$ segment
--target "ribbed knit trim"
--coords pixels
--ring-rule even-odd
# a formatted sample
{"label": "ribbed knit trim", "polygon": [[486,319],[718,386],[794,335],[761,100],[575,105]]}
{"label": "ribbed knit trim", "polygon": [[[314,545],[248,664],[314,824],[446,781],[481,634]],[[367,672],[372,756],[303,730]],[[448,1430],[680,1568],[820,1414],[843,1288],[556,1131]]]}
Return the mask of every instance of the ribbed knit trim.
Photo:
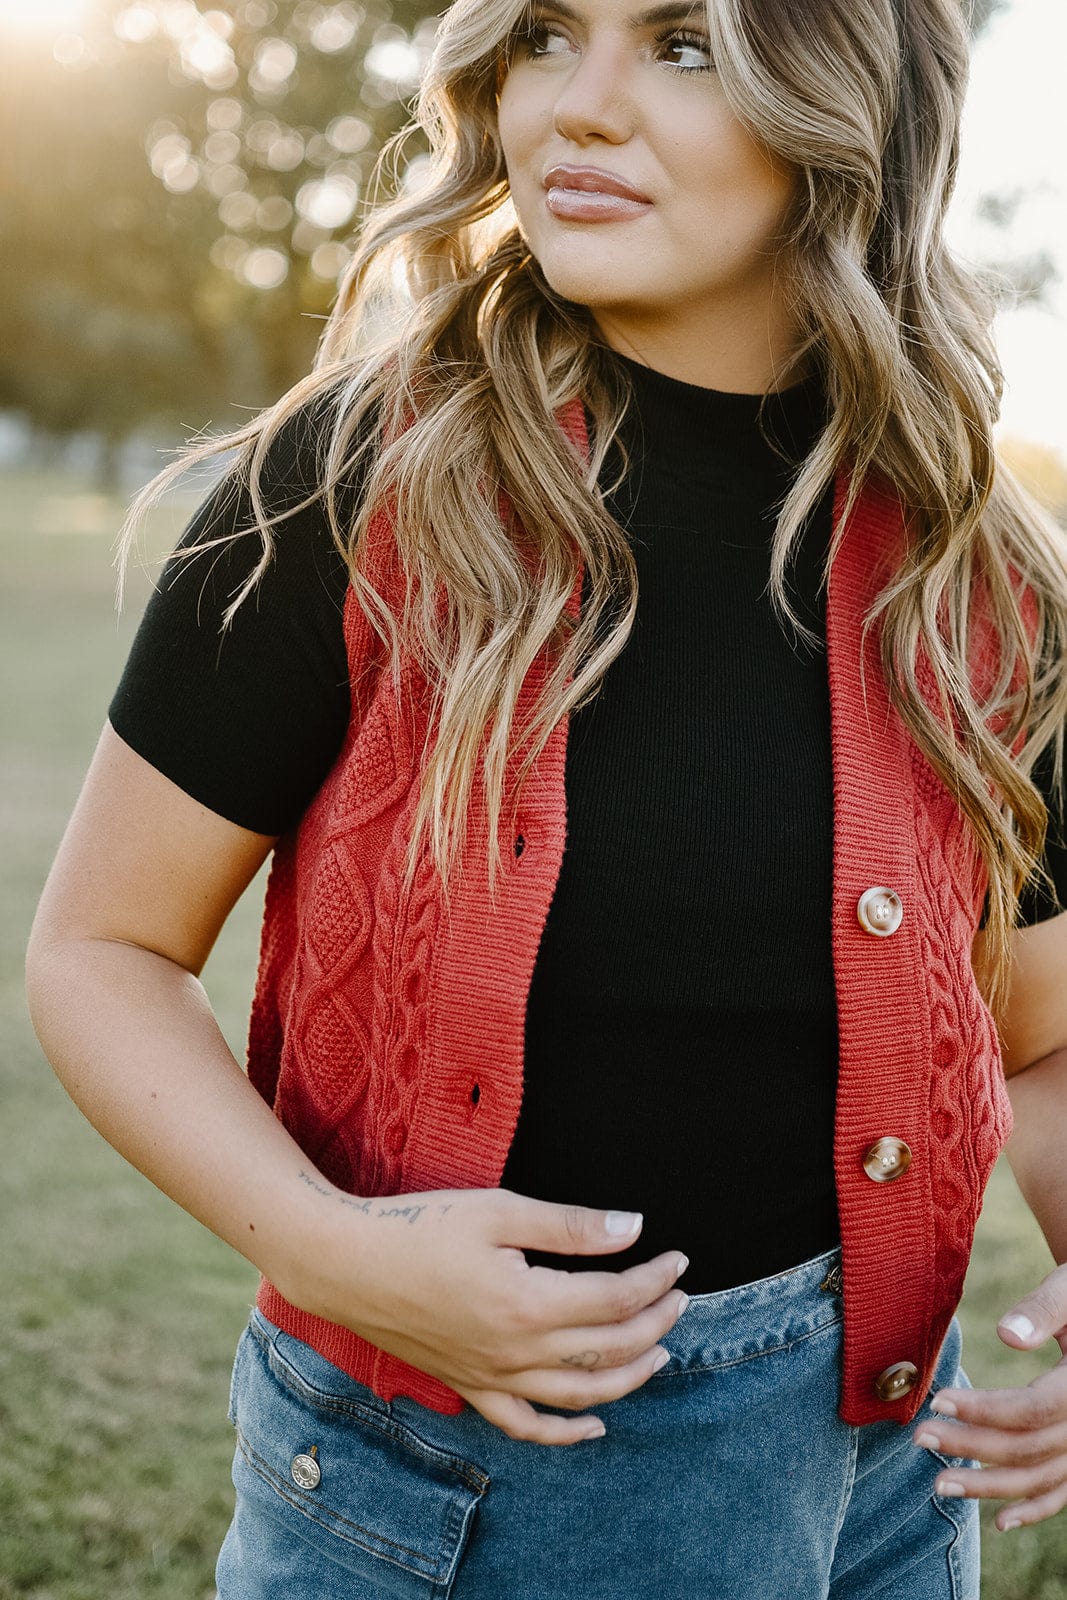
{"label": "ribbed knit trim", "polygon": [[[827,615],[835,816],[832,940],[839,1023],[839,1061],[835,1149],[845,1301],[844,1357],[840,1416],[855,1425],[882,1420],[909,1420],[923,1400],[937,1354],[916,1338],[927,1325],[931,1289],[933,1200],[929,1178],[927,1069],[929,1044],[917,998],[925,988],[919,955],[911,765],[907,730],[890,705],[873,633],[862,650],[862,625],[869,606],[890,574],[903,529],[900,508],[891,498],[869,487],[856,507],[831,571]],[[904,905],[904,919],[894,935],[882,939],[863,930],[856,915],[860,897],[875,885],[894,889]],[[902,1138],[912,1150],[912,1166],[902,1179],[889,1183],[872,1182],[861,1165],[866,1149],[882,1135]],[[921,1378],[905,1401],[880,1402],[872,1389],[878,1374],[901,1360],[915,1363]],[[834,525],[843,514],[848,476],[839,476]]]}
{"label": "ribbed knit trim", "polygon": [[348,1330],[293,1307],[265,1278],[261,1283],[255,1304],[265,1317],[284,1331],[310,1345],[327,1360],[356,1381],[370,1388],[382,1399],[390,1401],[398,1394],[406,1395],[422,1404],[443,1414],[458,1414],[465,1405],[463,1398],[441,1381],[390,1354]]}

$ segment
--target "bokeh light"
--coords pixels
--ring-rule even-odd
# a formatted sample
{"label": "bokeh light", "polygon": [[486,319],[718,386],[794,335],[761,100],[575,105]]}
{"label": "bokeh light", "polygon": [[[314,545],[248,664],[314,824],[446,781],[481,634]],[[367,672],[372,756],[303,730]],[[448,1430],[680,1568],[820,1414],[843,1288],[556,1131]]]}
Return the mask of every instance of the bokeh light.
{"label": "bokeh light", "polygon": [[304,184],[296,195],[296,208],[302,217],[319,227],[331,230],[341,227],[352,218],[359,195],[359,185],[350,177],[343,174]]}
{"label": "bokeh light", "polygon": [[91,0],[0,0],[0,30],[48,36],[70,29],[76,29],[86,23],[92,12]]}
{"label": "bokeh light", "polygon": [[309,38],[315,48],[325,53],[336,53],[348,48],[354,40],[363,15],[354,5],[344,3],[321,8],[310,26]]}
{"label": "bokeh light", "polygon": [[113,20],[113,27],[117,37],[126,42],[134,44],[144,43],[153,38],[159,30],[160,20],[158,13],[152,7],[142,4],[133,4],[118,12]]}
{"label": "bokeh light", "polygon": [[290,264],[288,256],[282,250],[272,247],[258,247],[248,251],[241,259],[237,274],[250,287],[263,290],[277,288],[288,276]]}

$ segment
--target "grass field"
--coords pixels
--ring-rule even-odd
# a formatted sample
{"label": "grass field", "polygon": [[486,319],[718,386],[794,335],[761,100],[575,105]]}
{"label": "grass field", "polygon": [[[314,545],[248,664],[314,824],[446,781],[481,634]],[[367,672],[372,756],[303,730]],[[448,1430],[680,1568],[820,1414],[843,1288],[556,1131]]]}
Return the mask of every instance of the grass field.
{"label": "grass field", "polygon": [[[29,1025],[22,990],[22,953],[40,888],[97,737],[148,587],[136,572],[125,619],[114,619],[109,548],[123,509],[63,480],[9,474],[0,481],[0,660],[4,686],[0,732],[4,845],[0,865],[0,1216],[0,1600],[205,1600],[213,1594],[212,1565],[229,1516],[232,1436],[225,1416],[229,1363],[255,1289],[253,1270],[132,1171],[84,1122],[44,1063]],[[1033,1356],[1007,1351],[994,1334],[997,1315],[1048,1271],[1052,1259],[1003,1161],[992,1181],[963,1304],[966,1367],[975,1386],[1023,1384],[1052,1364],[1055,1346]],[[1067,1515],[1003,1536],[992,1527],[993,1501],[984,1507],[984,1600],[1064,1600],[1067,1595]],[[234,912],[203,976],[230,1044],[241,1058],[263,884],[260,878]],[[174,540],[182,508],[156,519],[150,540],[158,551]]]}

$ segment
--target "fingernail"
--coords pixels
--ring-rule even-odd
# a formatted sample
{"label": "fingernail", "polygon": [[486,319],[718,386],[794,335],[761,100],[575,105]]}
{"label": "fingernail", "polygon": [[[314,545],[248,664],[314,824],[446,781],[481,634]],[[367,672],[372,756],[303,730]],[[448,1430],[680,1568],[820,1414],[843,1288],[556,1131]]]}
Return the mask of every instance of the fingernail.
{"label": "fingernail", "polygon": [[642,1214],[636,1214],[619,1211],[610,1211],[606,1214],[605,1223],[606,1231],[610,1234],[617,1236],[629,1234],[637,1231],[642,1222]]}
{"label": "fingernail", "polygon": [[914,1442],[916,1446],[935,1449],[938,1447],[938,1439],[932,1434],[928,1432],[921,1432],[915,1437]]}
{"label": "fingernail", "polygon": [[661,1351],[654,1364],[652,1371],[657,1372],[661,1370],[668,1362],[670,1358],[669,1352],[665,1351]]}
{"label": "fingernail", "polygon": [[582,1436],[582,1440],[589,1440],[605,1437],[606,1429],[603,1423],[598,1423],[585,1432]]}
{"label": "fingernail", "polygon": [[999,1326],[1025,1340],[1031,1340],[1035,1334],[1035,1328],[1029,1318],[1022,1314],[1014,1313],[1005,1316],[999,1321]]}
{"label": "fingernail", "polygon": [[953,1417],[957,1416],[957,1408],[953,1401],[939,1395],[931,1401],[931,1410],[940,1414]]}
{"label": "fingernail", "polygon": [[689,1259],[683,1255],[679,1258],[676,1269],[676,1278],[682,1275],[689,1265]]}
{"label": "fingernail", "polygon": [[690,1297],[683,1292],[680,1296],[677,1315],[684,1313],[690,1302]]}
{"label": "fingernail", "polygon": [[1007,1532],[1022,1526],[1021,1520],[1015,1519],[1009,1519],[1000,1524],[996,1524],[1002,1532]]}
{"label": "fingernail", "polygon": [[959,1482],[950,1480],[942,1485],[937,1492],[943,1497],[963,1497],[966,1492],[964,1486]]}

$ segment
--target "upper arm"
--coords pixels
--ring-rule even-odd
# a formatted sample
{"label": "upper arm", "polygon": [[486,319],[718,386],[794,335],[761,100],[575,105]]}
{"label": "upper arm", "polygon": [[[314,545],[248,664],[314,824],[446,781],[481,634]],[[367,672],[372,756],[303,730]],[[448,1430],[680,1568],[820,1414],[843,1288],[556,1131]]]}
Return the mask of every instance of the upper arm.
{"label": "upper arm", "polygon": [[30,944],[85,938],[99,938],[134,944],[169,958],[193,974],[199,974],[230,911],[267,856],[277,836],[250,832],[198,803],[134,751],[106,724],[41,898]]}
{"label": "upper arm", "polygon": [[1017,929],[1013,935],[1013,962],[1009,997],[1000,1025],[1005,1075],[1010,1076],[1067,1045],[1067,911],[1034,925]]}

